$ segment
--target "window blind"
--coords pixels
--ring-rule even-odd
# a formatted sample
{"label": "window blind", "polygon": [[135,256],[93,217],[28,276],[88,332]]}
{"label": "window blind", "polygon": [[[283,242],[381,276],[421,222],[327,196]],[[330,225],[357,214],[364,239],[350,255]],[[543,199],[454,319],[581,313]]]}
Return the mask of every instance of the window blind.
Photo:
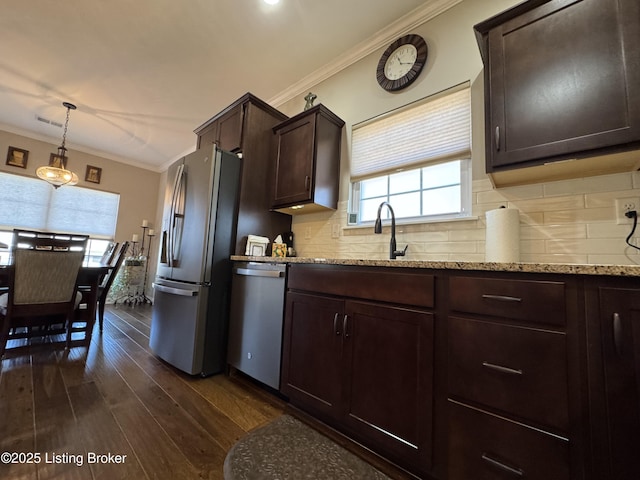
{"label": "window blind", "polygon": [[69,233],[87,234],[94,238],[112,239],[115,235],[120,195],[76,186],[67,186],[55,189],[49,184],[39,179],[0,172],[0,224],[0,229],[22,228]]}
{"label": "window blind", "polygon": [[469,85],[464,88],[442,94],[421,103],[363,124],[353,129],[352,138],[351,180],[355,182],[371,176],[391,173],[396,170],[449,160],[469,158],[471,153],[471,102]]}

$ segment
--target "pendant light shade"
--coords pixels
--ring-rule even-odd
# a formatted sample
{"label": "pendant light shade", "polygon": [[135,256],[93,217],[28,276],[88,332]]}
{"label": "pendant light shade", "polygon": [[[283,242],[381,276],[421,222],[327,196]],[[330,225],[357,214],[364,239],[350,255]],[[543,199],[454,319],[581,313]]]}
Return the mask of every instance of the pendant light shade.
{"label": "pendant light shade", "polygon": [[58,149],[57,159],[59,160],[59,165],[49,165],[40,167],[36,170],[36,174],[39,178],[48,182],[56,189],[64,185],[76,185],[78,182],[78,176],[73,172],[66,169],[66,162],[67,158],[66,154],[67,150],[65,146],[70,110],[75,110],[76,106],[68,102],[63,102],[63,106],[67,109],[66,118],[61,145]]}

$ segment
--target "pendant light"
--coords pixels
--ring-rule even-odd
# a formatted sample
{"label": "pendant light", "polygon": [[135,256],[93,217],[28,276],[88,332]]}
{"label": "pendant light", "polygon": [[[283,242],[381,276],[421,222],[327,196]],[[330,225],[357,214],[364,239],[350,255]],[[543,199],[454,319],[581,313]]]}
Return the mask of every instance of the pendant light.
{"label": "pendant light", "polygon": [[73,172],[66,169],[66,150],[65,145],[69,119],[70,114],[70,110],[74,110],[78,107],[68,102],[63,102],[63,105],[67,110],[61,146],[59,147],[57,156],[60,161],[60,167],[49,165],[40,167],[36,170],[36,174],[39,178],[44,180],[51,184],[56,189],[64,185],[76,185],[78,182],[78,176]]}

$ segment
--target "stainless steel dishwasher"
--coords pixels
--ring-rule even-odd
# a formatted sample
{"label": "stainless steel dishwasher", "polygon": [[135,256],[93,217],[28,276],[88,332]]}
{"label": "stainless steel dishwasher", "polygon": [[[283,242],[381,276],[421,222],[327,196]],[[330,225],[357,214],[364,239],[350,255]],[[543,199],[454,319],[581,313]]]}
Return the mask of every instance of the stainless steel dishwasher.
{"label": "stainless steel dishwasher", "polygon": [[283,325],[284,303],[286,276],[286,265],[254,262],[236,263],[233,269],[227,362],[238,370],[275,389],[279,389]]}

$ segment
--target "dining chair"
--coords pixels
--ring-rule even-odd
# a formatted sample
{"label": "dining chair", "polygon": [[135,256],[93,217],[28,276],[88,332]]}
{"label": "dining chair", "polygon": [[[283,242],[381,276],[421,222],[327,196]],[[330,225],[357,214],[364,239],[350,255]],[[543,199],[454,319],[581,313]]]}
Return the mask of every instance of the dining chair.
{"label": "dining chair", "polygon": [[[112,258],[110,265],[111,269],[103,278],[98,288],[97,299],[97,311],[100,331],[103,332],[104,315],[105,307],[109,291],[118,272],[125,258],[131,242],[126,241],[121,244],[119,249]],[[75,325],[69,329],[69,334],[89,328],[88,323],[93,324],[90,319],[85,318],[83,313],[88,310],[86,303],[86,294],[88,291],[88,287],[80,287],[79,292],[83,295],[74,312],[73,323],[78,322],[85,323],[84,327]]]}
{"label": "dining chair", "polygon": [[41,232],[15,229],[13,237],[8,292],[0,296],[0,357],[4,354],[9,340],[18,339],[28,339],[25,343],[29,344],[31,339],[37,337],[45,338],[66,333],[67,319],[72,316],[75,305],[76,282],[86,249],[88,236]]}

